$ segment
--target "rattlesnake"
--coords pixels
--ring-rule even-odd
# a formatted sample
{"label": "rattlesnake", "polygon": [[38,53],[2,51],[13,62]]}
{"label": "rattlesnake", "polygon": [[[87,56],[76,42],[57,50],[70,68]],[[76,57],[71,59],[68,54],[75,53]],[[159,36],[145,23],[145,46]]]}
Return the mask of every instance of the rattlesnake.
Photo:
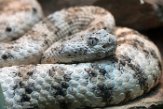
{"label": "rattlesnake", "polygon": [[[162,68],[161,67],[161,57],[158,48],[146,37],[134,30],[123,27],[116,27],[113,16],[109,12],[102,8],[95,6],[84,6],[80,7],[72,7],[67,9],[63,9],[52,14],[32,27],[31,30],[18,39],[11,42],[1,42],[0,45],[0,70],[0,82],[4,97],[4,106],[8,109],[71,109],[89,107],[103,107],[105,106],[121,104],[136,98],[148,92],[159,83]],[[1,34],[7,34],[2,32]]]}
{"label": "rattlesnake", "polygon": [[0,42],[4,42],[10,41],[16,39],[22,35],[26,32],[36,23],[41,19],[43,15],[40,5],[34,0],[0,0]]}

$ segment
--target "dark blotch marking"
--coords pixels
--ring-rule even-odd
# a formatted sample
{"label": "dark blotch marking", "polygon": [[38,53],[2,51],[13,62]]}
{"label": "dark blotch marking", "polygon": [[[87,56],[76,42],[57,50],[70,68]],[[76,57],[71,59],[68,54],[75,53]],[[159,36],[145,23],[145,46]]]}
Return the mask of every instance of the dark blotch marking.
{"label": "dark blotch marking", "polygon": [[71,36],[72,34],[72,32],[68,32],[68,35]]}
{"label": "dark blotch marking", "polygon": [[68,25],[70,25],[74,23],[70,20],[68,23]]}
{"label": "dark blotch marking", "polygon": [[49,36],[45,33],[45,34],[42,35],[45,37]]}
{"label": "dark blotch marking", "polygon": [[133,34],[137,35],[141,35],[142,36],[139,32],[131,30],[131,31],[122,32],[122,33],[117,36],[120,37],[125,37],[127,35]]}
{"label": "dark blotch marking", "polygon": [[124,44],[128,44],[138,49],[143,50],[144,48],[144,42],[140,40],[136,39],[125,39],[118,42],[119,45],[126,43]]}
{"label": "dark blotch marking", "polygon": [[123,55],[120,56],[121,61],[123,61],[129,63],[130,63],[132,59],[127,56]]}
{"label": "dark blotch marking", "polygon": [[49,69],[48,73],[50,77],[53,77],[55,75],[55,71],[56,71],[54,67],[51,68],[53,69]]}
{"label": "dark blotch marking", "polygon": [[13,88],[14,91],[17,87],[18,89],[18,85],[15,85]]}
{"label": "dark blotch marking", "polygon": [[148,57],[150,53],[149,52],[148,50],[144,49],[143,48],[143,53],[144,53],[146,57]]}
{"label": "dark blotch marking", "polygon": [[54,76],[54,72],[51,70],[49,70],[48,73],[50,77],[53,77]]}
{"label": "dark blotch marking", "polygon": [[90,78],[95,77],[97,77],[98,74],[97,73],[95,70],[96,69],[95,66],[92,68],[83,69],[88,73],[88,74]]}
{"label": "dark blotch marking", "polygon": [[23,77],[23,75],[19,72],[18,71],[18,76],[21,77]]}
{"label": "dark blotch marking", "polygon": [[158,59],[157,55],[153,49],[150,49],[149,51],[152,56],[156,59]]}
{"label": "dark blotch marking", "polygon": [[90,77],[96,77],[97,75],[98,74],[94,71],[90,71],[89,73]]}
{"label": "dark blotch marking", "polygon": [[135,71],[135,73],[134,77],[138,79],[139,80],[139,84],[142,90],[143,88],[145,94],[146,91],[147,93],[148,88],[148,84],[146,84],[147,77],[143,71],[143,69],[140,69],[139,65],[130,64],[130,63],[127,65]]}
{"label": "dark blotch marking", "polygon": [[6,31],[5,29],[6,32],[11,32],[12,30],[12,28],[10,27],[6,27]]}
{"label": "dark blotch marking", "polygon": [[141,41],[136,39],[131,39],[133,40],[127,40],[130,42],[128,43],[132,45],[136,48],[140,48],[143,49],[144,47],[144,42]]}
{"label": "dark blotch marking", "polygon": [[105,30],[107,30],[107,27],[102,28]]}
{"label": "dark blotch marking", "polygon": [[74,50],[74,54],[77,54],[79,52],[75,51]]}
{"label": "dark blotch marking", "polygon": [[63,81],[62,83],[61,81],[61,86],[64,88],[68,88],[69,86],[69,84],[68,83]]}
{"label": "dark blotch marking", "polygon": [[71,76],[67,74],[63,74],[65,75],[63,77],[65,81],[70,81],[71,80]]}
{"label": "dark blotch marking", "polygon": [[25,91],[27,94],[31,94],[32,92],[32,88],[28,87],[27,88],[26,86]]}
{"label": "dark blotch marking", "polygon": [[104,69],[100,69],[99,72],[103,75],[107,74],[107,71]]}
{"label": "dark blotch marking", "polygon": [[18,39],[16,37],[12,37],[11,41],[12,39],[12,41]]}
{"label": "dark blotch marking", "polygon": [[54,34],[58,35],[59,31],[55,31]]}
{"label": "dark blotch marking", "polygon": [[30,97],[25,94],[22,94],[21,102],[25,102],[28,101],[29,102],[30,101]]}
{"label": "dark blotch marking", "polygon": [[48,45],[48,41],[46,40],[43,42],[47,45]]}
{"label": "dark blotch marking", "polygon": [[25,86],[24,83],[23,84],[20,80],[19,85],[20,87],[24,87]]}
{"label": "dark blotch marking", "polygon": [[59,85],[54,85],[56,86],[52,85],[52,88],[56,90],[56,92],[52,94],[55,96],[59,95],[64,96],[66,95],[66,90]]}
{"label": "dark blotch marking", "polygon": [[128,65],[134,72],[135,70],[135,74],[134,77],[138,79],[140,87],[142,87],[140,88],[144,90],[145,93],[148,89],[148,84],[146,84],[147,76],[147,74],[146,76],[143,70],[144,69],[141,69],[139,65],[136,63],[131,63],[132,58],[131,60],[128,56],[123,56],[123,54],[120,58],[119,63],[119,65],[124,65],[122,66]]}
{"label": "dark blotch marking", "polygon": [[133,32],[131,31],[127,31],[129,32],[122,32],[122,33],[117,36],[119,37],[125,37],[126,35],[133,34]]}
{"label": "dark blotch marking", "polygon": [[119,63],[124,66],[129,63],[131,63],[131,60],[128,56],[122,55],[120,57]]}
{"label": "dark blotch marking", "polygon": [[137,39],[133,39],[135,40],[133,41],[142,47],[144,47],[144,42],[141,41]]}
{"label": "dark blotch marking", "polygon": [[132,46],[136,48],[138,48],[138,44],[134,42],[135,43],[131,43]]}
{"label": "dark blotch marking", "polygon": [[112,89],[113,91],[112,87],[105,87],[107,86],[103,83],[98,83],[96,89],[95,90],[96,92],[94,93],[98,94],[96,95],[102,97],[105,102],[107,103],[111,101]]}
{"label": "dark blotch marking", "polygon": [[13,54],[12,56],[9,52],[8,54],[3,54],[1,57],[2,59],[7,60],[9,58],[13,58]]}
{"label": "dark blotch marking", "polygon": [[2,59],[7,60],[8,56],[4,54],[4,55],[1,56]]}
{"label": "dark blotch marking", "polygon": [[127,63],[123,60],[119,60],[119,64],[123,65],[124,67],[126,64]]}
{"label": "dark blotch marking", "polygon": [[33,71],[31,71],[26,73],[28,74],[26,75],[31,76],[33,73]]}
{"label": "dark blotch marking", "polygon": [[162,64],[159,60],[158,65],[161,72],[162,70]]}
{"label": "dark blotch marking", "polygon": [[33,7],[32,10],[34,13],[37,13],[37,9]]}

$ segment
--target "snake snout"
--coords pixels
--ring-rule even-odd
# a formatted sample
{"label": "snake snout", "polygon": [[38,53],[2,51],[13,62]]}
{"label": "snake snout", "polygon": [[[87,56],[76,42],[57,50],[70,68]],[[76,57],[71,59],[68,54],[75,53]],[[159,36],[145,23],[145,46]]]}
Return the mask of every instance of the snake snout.
{"label": "snake snout", "polygon": [[93,46],[98,45],[99,47],[99,45],[103,46],[103,48],[109,47],[113,45],[116,45],[116,37],[113,35],[107,32],[106,30],[102,29],[98,31],[93,33],[89,34],[89,37],[87,39],[87,43],[89,46]]}

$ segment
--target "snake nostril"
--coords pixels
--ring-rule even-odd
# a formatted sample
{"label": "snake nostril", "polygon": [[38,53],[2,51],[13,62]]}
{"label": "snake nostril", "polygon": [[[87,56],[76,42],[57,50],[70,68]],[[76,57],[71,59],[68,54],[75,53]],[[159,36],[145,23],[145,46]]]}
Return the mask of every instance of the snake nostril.
{"label": "snake nostril", "polygon": [[10,27],[6,27],[5,31],[7,32],[11,32],[12,30],[12,28]]}
{"label": "snake nostril", "polygon": [[107,27],[102,28],[105,30],[107,30]]}
{"label": "snake nostril", "polygon": [[101,47],[106,48],[110,47],[110,45],[108,42],[107,44],[105,44]]}
{"label": "snake nostril", "polygon": [[37,9],[33,7],[32,10],[34,13],[37,13]]}

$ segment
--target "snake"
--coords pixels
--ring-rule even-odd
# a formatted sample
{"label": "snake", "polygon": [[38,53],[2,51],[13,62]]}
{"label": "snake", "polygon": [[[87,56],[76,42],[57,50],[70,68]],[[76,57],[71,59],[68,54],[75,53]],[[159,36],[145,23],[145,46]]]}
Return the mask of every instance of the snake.
{"label": "snake", "polygon": [[0,42],[8,42],[16,39],[20,37],[25,33],[36,23],[42,19],[43,15],[43,13],[41,7],[37,1],[35,0],[0,0],[0,35]]}
{"label": "snake", "polygon": [[[9,41],[4,41],[0,43],[0,79],[1,89],[0,93],[1,97],[1,102],[3,102],[4,109],[72,109],[95,108],[123,104],[142,96],[150,91],[159,84],[160,79],[162,72],[162,65],[160,52],[156,45],[145,36],[135,30],[125,27],[117,27],[113,16],[109,11],[97,6],[77,6],[63,9],[57,11],[44,18],[31,27],[32,28],[21,35],[19,35],[14,41],[12,36],[8,35],[4,30],[7,26],[0,23],[0,39],[12,39]],[[7,14],[6,11],[0,11],[5,15]],[[18,21],[23,20],[18,17],[16,17]],[[9,19],[2,19],[7,23]],[[19,8],[15,7],[14,8],[19,12]],[[15,33],[11,35],[19,34],[19,31]],[[15,27],[16,30],[20,30],[20,28]],[[28,0],[32,3],[35,0]],[[39,12],[35,10],[35,15]],[[22,0],[12,0],[15,1],[24,1]],[[2,35],[5,34],[6,38]]]}

